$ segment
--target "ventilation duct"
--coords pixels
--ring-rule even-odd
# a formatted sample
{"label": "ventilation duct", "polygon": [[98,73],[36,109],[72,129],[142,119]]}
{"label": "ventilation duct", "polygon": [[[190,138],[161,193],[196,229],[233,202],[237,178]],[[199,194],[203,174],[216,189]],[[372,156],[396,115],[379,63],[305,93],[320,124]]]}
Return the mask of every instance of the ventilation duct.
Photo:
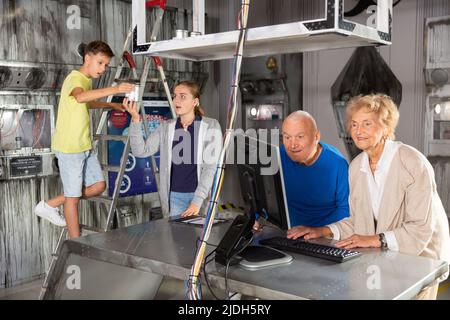
{"label": "ventilation duct", "polygon": [[59,90],[61,87],[64,79],[71,68],[75,68],[80,66],[74,66],[58,64],[20,62],[0,61],[0,91],[14,91],[27,92],[40,91],[38,92]]}

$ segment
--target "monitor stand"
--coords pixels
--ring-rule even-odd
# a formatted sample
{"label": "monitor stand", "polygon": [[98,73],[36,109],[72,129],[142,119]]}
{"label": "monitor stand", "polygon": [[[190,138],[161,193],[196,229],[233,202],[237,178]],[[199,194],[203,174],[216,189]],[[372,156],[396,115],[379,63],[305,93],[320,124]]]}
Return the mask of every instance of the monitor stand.
{"label": "monitor stand", "polygon": [[243,259],[238,263],[242,268],[250,270],[256,270],[262,268],[286,264],[290,263],[293,259],[293,257],[283,252],[270,247],[257,245],[248,246],[245,250],[238,255]]}

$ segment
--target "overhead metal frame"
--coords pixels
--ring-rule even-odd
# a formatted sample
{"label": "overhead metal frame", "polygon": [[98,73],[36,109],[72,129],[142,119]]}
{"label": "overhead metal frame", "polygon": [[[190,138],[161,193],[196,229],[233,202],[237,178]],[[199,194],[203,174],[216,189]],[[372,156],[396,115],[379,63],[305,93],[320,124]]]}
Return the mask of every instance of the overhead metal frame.
{"label": "overhead metal frame", "polygon": [[[325,0],[325,17],[321,19],[259,27],[248,29],[244,54],[248,57],[260,56],[272,54],[313,51],[317,50],[376,45],[391,45],[392,15],[392,0],[377,1],[377,28],[374,28],[344,19],[344,0]],[[201,29],[204,28],[204,0],[193,0],[194,8],[194,31],[200,31],[202,35],[180,39],[173,39],[146,43],[146,34],[145,29],[146,21],[145,0],[132,0],[133,50],[133,54],[142,55],[154,55],[167,58],[199,61],[229,59],[233,57],[236,43],[240,30],[209,34],[204,34]]]}

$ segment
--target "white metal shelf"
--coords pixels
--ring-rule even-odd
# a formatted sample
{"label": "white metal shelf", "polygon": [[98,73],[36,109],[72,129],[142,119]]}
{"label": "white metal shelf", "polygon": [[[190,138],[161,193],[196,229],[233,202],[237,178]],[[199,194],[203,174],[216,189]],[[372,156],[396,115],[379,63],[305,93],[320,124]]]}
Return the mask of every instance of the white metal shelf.
{"label": "white metal shelf", "polygon": [[[378,9],[377,28],[370,27],[353,22],[344,20],[343,0],[326,0],[325,13],[325,18],[308,21],[281,24],[248,29],[244,52],[246,57],[261,56],[280,53],[287,53],[375,45],[391,45],[392,0],[378,1]],[[239,34],[239,30],[204,35],[180,39],[175,39],[145,43],[145,10],[143,10],[144,0],[133,0],[133,20],[134,30],[133,53],[159,56],[164,58],[183,59],[197,61],[228,59],[233,57]]]}
{"label": "white metal shelf", "polygon": [[[313,32],[305,31],[302,23],[297,22],[293,23],[249,29],[244,51],[245,56],[249,57],[282,53],[302,52],[329,49],[375,45],[386,45],[391,43],[380,39],[379,38],[374,28],[372,34],[367,33],[365,36],[358,35],[348,31],[339,29],[315,31]],[[161,57],[177,59],[182,59],[198,61],[227,59],[232,58],[235,51],[236,39],[238,38],[239,30],[214,34],[210,34],[194,37],[161,41],[152,43],[149,48],[144,54],[156,55]]]}

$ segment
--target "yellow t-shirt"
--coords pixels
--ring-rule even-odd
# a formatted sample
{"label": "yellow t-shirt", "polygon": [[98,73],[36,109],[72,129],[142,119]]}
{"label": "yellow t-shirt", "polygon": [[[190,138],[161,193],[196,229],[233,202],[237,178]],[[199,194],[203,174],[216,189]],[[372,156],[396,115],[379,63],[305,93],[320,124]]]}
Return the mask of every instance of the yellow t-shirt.
{"label": "yellow t-shirt", "polygon": [[74,97],[69,94],[76,88],[79,87],[85,90],[92,90],[92,80],[77,70],[73,70],[66,78],[62,86],[55,131],[52,141],[52,149],[64,153],[79,153],[92,149],[92,144],[90,134],[90,118],[87,103],[78,103]]}

